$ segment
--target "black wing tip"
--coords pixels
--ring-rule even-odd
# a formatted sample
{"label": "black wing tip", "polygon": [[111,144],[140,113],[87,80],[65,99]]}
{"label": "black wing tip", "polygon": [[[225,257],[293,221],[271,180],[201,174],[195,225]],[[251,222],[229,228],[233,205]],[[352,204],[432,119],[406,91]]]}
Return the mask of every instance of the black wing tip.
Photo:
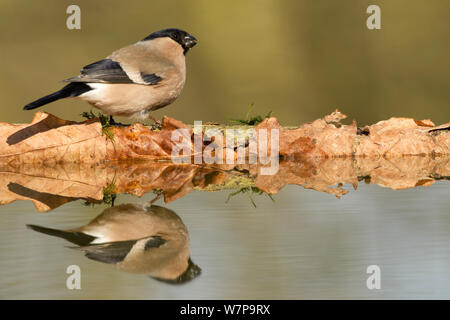
{"label": "black wing tip", "polygon": [[39,107],[33,104],[34,103],[30,103],[26,105],[23,107],[23,110],[31,110],[36,108]]}
{"label": "black wing tip", "polygon": [[202,270],[199,266],[192,262],[191,258],[189,256],[188,262],[188,266],[186,270],[180,275],[174,279],[167,279],[156,277],[151,277],[154,279],[158,281],[173,285],[179,285],[184,284],[192,280],[201,275]]}
{"label": "black wing tip", "polygon": [[121,66],[119,62],[107,58],[90,64],[83,67],[80,72],[80,76],[73,78],[68,81],[87,82],[93,82],[116,83],[134,83],[128,76]]}
{"label": "black wing tip", "polygon": [[30,224],[26,224],[26,226],[27,228],[41,233],[48,234],[53,234],[56,232],[60,232],[60,230],[54,229],[49,228],[40,226],[38,225]]}
{"label": "black wing tip", "polygon": [[163,78],[159,76],[153,73],[154,74],[146,74],[142,72],[140,74],[142,79],[148,84],[154,85],[159,83],[162,79]]}
{"label": "black wing tip", "polygon": [[148,250],[152,248],[158,248],[162,245],[166,243],[167,241],[159,236],[153,236],[155,237],[151,237],[146,243],[144,247],[144,251]]}
{"label": "black wing tip", "polygon": [[96,237],[86,234],[82,232],[77,232],[67,231],[49,228],[31,224],[26,224],[27,228],[31,229],[40,233],[46,234],[52,236],[58,237],[66,240],[79,246],[85,246],[89,244],[96,239]]}

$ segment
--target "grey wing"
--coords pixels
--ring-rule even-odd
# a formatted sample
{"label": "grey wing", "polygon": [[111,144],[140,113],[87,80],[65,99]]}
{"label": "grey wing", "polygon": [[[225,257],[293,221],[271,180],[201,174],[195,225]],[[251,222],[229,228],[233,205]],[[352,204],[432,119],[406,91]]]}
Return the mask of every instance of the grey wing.
{"label": "grey wing", "polygon": [[[77,249],[84,251],[87,258],[97,261],[105,263],[114,264],[123,261],[128,254],[132,249],[135,244],[141,240],[129,240],[125,241],[121,241],[90,245],[77,247],[72,248]],[[145,239],[148,241],[146,241],[144,249],[146,251],[152,248],[158,248],[167,241],[158,236],[151,237]]]}
{"label": "grey wing", "polygon": [[76,247],[71,247],[74,249],[78,249],[84,251],[87,258],[97,261],[110,264],[114,264],[123,261],[137,241],[138,240],[129,240],[127,241],[123,241],[107,243]]}
{"label": "grey wing", "polygon": [[155,74],[146,74],[141,72],[139,82],[133,81],[118,62],[108,59],[104,59],[88,65],[82,68],[79,76],[78,76],[64,80],[66,82],[79,82],[102,83],[120,83],[124,84],[129,83],[136,83],[150,85],[154,85],[160,82],[163,78]]}

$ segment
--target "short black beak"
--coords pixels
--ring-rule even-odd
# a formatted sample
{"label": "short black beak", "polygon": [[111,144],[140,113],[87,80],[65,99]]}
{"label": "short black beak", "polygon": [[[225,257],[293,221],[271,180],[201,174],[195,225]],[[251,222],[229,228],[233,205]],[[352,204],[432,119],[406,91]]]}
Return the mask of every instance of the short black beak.
{"label": "short black beak", "polygon": [[193,36],[191,35],[187,35],[189,36],[184,37],[183,43],[184,41],[184,46],[187,48],[191,48],[197,44],[197,39]]}

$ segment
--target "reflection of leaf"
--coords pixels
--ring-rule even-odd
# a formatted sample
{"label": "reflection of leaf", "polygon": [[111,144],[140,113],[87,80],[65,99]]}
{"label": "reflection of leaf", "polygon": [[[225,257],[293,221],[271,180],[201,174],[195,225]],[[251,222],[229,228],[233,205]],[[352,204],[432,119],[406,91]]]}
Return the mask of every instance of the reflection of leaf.
{"label": "reflection of leaf", "polygon": [[[39,211],[47,211],[69,202],[79,199],[83,199],[90,202],[99,201],[103,198],[103,178],[101,173],[95,168],[88,169],[81,166],[69,166],[63,167],[57,166],[52,168],[46,167],[23,166],[15,169],[10,167],[0,167],[0,204],[6,204],[18,200],[31,200]],[[20,188],[16,187],[20,184]]]}
{"label": "reflection of leaf", "polygon": [[246,193],[254,205],[253,196],[265,193],[269,196],[276,194],[286,185],[297,185],[303,188],[324,192],[340,197],[350,191],[341,186],[351,184],[356,189],[360,180],[395,190],[409,188],[430,186],[437,180],[447,180],[450,175],[450,157],[446,156],[411,156],[387,159],[382,157],[376,158],[319,158],[290,161],[284,160],[279,162],[279,169],[276,175],[260,175],[260,165],[218,165],[212,166],[143,161],[137,162],[113,162],[96,166],[70,163],[39,166],[32,164],[0,166],[0,204],[6,204],[18,200],[32,200],[39,211],[47,211],[69,202],[81,199],[91,202],[112,204],[116,195],[126,193],[140,197],[149,192],[155,191],[167,203],[180,198],[194,190],[214,191],[221,190],[232,190],[228,200],[240,193]]}
{"label": "reflection of leaf", "polygon": [[32,199],[37,200],[47,206],[52,208],[57,207],[66,203],[73,201],[78,200],[78,198],[60,196],[54,194],[36,191],[18,184],[19,183],[10,182],[7,186],[8,190],[20,196],[26,197]]}

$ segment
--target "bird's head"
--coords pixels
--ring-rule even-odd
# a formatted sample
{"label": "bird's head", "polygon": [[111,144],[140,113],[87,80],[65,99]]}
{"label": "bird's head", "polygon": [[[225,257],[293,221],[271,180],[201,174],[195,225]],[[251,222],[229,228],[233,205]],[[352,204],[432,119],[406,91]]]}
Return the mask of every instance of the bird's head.
{"label": "bird's head", "polygon": [[186,269],[182,274],[177,277],[173,279],[166,279],[158,277],[152,277],[153,279],[170,284],[183,284],[188,282],[198,277],[201,273],[201,269],[199,266],[192,262],[191,258],[189,258],[188,261],[188,265]]}
{"label": "bird's head", "polygon": [[164,29],[153,33],[142,40],[144,41],[159,38],[167,37],[171,39],[181,45],[184,51],[185,55],[189,50],[191,48],[197,44],[197,39],[193,36],[185,31],[175,28],[167,28],[169,29]]}

